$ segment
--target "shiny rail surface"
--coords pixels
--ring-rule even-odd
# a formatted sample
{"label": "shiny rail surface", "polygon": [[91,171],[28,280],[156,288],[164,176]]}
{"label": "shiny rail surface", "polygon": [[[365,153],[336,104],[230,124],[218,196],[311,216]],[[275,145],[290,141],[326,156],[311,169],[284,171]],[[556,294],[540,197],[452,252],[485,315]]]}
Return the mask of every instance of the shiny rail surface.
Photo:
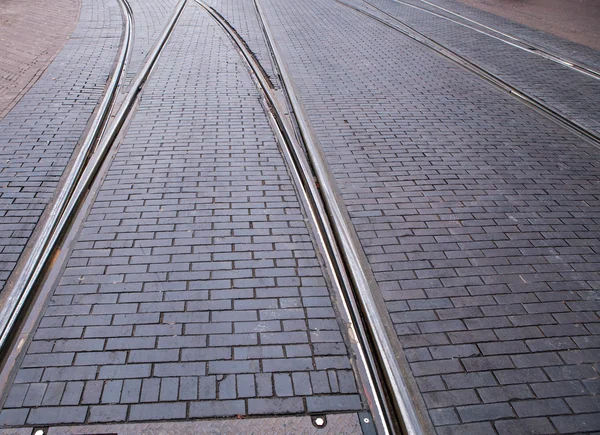
{"label": "shiny rail surface", "polygon": [[[506,33],[467,17],[463,15],[440,6],[426,0],[418,0],[428,5],[467,22],[471,24],[466,23],[442,14],[414,4],[401,0],[392,0],[395,2],[421,11],[470,29],[474,31],[500,41],[504,43],[532,54],[546,59],[588,76],[595,79],[600,80],[600,72],[592,68],[560,55],[553,53],[552,51],[531,42]],[[370,2],[366,2],[373,7],[380,9]]]}
{"label": "shiny rail surface", "polygon": [[487,70],[472,62],[463,56],[453,51],[443,44],[427,36],[388,12],[381,9],[365,0],[363,2],[374,8],[394,22],[388,21],[370,12],[340,0],[334,0],[338,3],[372,19],[387,27],[400,33],[438,53],[493,85],[497,88],[509,94],[518,100],[530,106],[567,129],[585,139],[595,146],[600,148],[600,135],[576,121],[572,120],[553,109],[543,102],[514,86]]}
{"label": "shiny rail surface", "polygon": [[117,89],[124,72],[126,60],[132,44],[132,11],[126,0],[120,0],[126,18],[124,36],[115,70],[88,134],[63,187],[60,191],[49,217],[35,241],[35,245],[24,266],[20,271],[14,285],[4,292],[7,296],[0,303],[2,307],[0,314],[0,352],[5,353],[11,337],[18,327],[21,315],[27,303],[33,295],[36,284],[51,260],[59,241],[68,229],[73,216],[96,176],[107,154],[118,135],[136,100],[183,10],[187,0],[180,1],[153,49],[147,57],[129,91],[113,118],[109,119],[114,107]]}
{"label": "shiny rail surface", "polygon": [[69,215],[69,204],[85,170],[88,160],[107,127],[109,116],[114,106],[118,89],[124,72],[126,61],[132,45],[133,17],[131,8],[127,0],[119,0],[125,21],[123,37],[116,64],[102,100],[99,104],[89,132],[85,137],[81,148],[66,179],[65,183],[52,207],[50,214],[37,238],[31,251],[14,284],[4,292],[0,303],[2,307],[0,311],[0,352],[4,349],[20,314],[30,295],[36,281],[50,257],[56,240],[64,223],[65,217]]}
{"label": "shiny rail surface", "polygon": [[[377,374],[373,367],[375,363],[371,351],[365,345],[365,335],[364,326],[353,314],[353,309],[356,305],[350,289],[351,284],[334,236],[333,230],[327,217],[327,213],[314,178],[314,173],[303,151],[303,145],[296,136],[292,118],[286,115],[289,111],[283,90],[275,90],[264,70],[247,45],[237,32],[221,14],[201,0],[193,0],[199,5],[204,8],[226,33],[235,45],[266,104],[266,112],[280,145],[298,192],[304,203],[328,269],[337,292],[342,296],[344,314],[349,323],[347,327],[351,343],[358,357],[356,362],[363,365],[361,372],[366,378],[367,393],[377,427],[382,434],[392,434],[396,432],[390,421],[391,417],[383,397],[380,393],[381,386],[377,378]],[[384,415],[388,417],[379,418]]]}
{"label": "shiny rail surface", "polygon": [[[374,293],[379,291],[365,254],[361,246],[327,163],[321,146],[311,125],[307,114],[300,100],[295,86],[259,1],[254,1],[271,55],[282,82],[286,97],[294,115],[311,168],[305,170],[307,179],[313,174],[318,183],[317,191],[313,193],[315,202],[322,202],[318,218],[322,221],[328,244],[332,247],[331,261],[335,261],[335,267],[347,276],[343,290],[344,297],[360,339],[362,348],[379,403],[375,407],[381,414],[384,426],[379,429],[384,433],[403,433],[413,435],[425,433],[424,429],[397,361],[394,349],[387,334],[382,317],[373,297]],[[302,155],[297,148],[296,153]]]}

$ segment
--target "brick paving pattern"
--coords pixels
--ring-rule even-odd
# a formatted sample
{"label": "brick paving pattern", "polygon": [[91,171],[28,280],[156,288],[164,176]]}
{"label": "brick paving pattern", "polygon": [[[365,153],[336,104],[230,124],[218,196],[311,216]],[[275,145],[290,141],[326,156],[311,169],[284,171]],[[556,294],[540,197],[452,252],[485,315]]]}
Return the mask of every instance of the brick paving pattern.
{"label": "brick paving pattern", "polygon": [[255,6],[253,1],[223,0],[206,0],[206,2],[223,16],[236,30],[246,43],[255,56],[270,79],[275,88],[280,88],[279,79],[275,73],[272,61],[268,50],[267,45]]}
{"label": "brick paving pattern", "polygon": [[203,10],[194,4],[188,5],[143,94],[137,113],[104,181],[59,284],[33,338],[0,416],[1,425],[119,422],[243,415],[288,414],[359,410],[363,408],[332,301],[296,196],[251,77],[228,38]]}
{"label": "brick paving pattern", "polygon": [[[532,42],[548,48],[552,51],[561,55],[583,63],[597,69],[600,68],[600,58],[597,51],[592,48],[576,43],[528,26],[510,20],[506,18],[465,4],[460,0],[427,0],[429,2],[461,14],[467,17],[493,27],[504,32]],[[416,0],[402,0],[419,6],[423,6],[423,2]]]}
{"label": "brick paving pattern", "polygon": [[121,13],[116,0],[91,1],[83,0],[79,23],[64,48],[39,80],[0,123],[0,287],[1,291],[46,207],[92,113],[102,94],[116,55],[121,33]]}
{"label": "brick paving pattern", "polygon": [[148,53],[152,48],[169,20],[173,12],[178,0],[130,0],[129,3],[132,9],[134,18],[133,35],[133,42],[130,55],[126,67],[126,73],[124,81],[124,88],[128,87],[135,77],[141,65]]}
{"label": "brick paving pattern", "polygon": [[43,1],[23,0],[4,0],[0,12],[0,57],[3,61],[0,65],[0,119],[4,117],[37,80],[55,56],[61,49],[77,23],[80,4],[78,0]]}
{"label": "brick paving pattern", "polygon": [[[369,0],[374,4],[435,40],[487,70],[495,74],[512,85],[541,101],[568,118],[578,122],[600,136],[600,80],[587,76],[536,55],[532,54],[459,25],[413,8],[388,0]],[[364,7],[365,3],[360,0],[349,0],[358,7]]]}
{"label": "brick paving pattern", "polygon": [[[600,433],[599,399],[600,325],[600,150],[421,45],[331,0],[260,0],[266,10],[374,272],[391,320],[438,434]],[[122,423],[224,417],[343,412],[363,410],[345,338],[306,221],[252,79],[228,37],[206,12],[190,1],[143,92],[140,103],[78,235],[61,278],[33,336],[0,411],[0,426]],[[41,79],[0,123],[0,290],[13,269],[52,194],[101,93],[116,54],[123,25],[116,0],[83,1],[80,21],[72,38]],[[373,0],[426,33],[596,129],[598,85],[545,61],[387,0]],[[131,80],[172,13],[176,2],[130,0],[135,13],[134,46],[126,77]],[[449,0],[435,2],[597,66],[600,58],[595,51]],[[213,0],[209,1],[239,32],[273,80],[277,82],[252,1]]]}
{"label": "brick paving pattern", "polygon": [[333,2],[264,1],[266,11],[315,127],[383,294],[393,322],[438,433],[567,433],[600,431],[598,361],[599,307],[596,293],[600,284],[600,248],[599,215],[600,151],[535,112],[398,33]]}

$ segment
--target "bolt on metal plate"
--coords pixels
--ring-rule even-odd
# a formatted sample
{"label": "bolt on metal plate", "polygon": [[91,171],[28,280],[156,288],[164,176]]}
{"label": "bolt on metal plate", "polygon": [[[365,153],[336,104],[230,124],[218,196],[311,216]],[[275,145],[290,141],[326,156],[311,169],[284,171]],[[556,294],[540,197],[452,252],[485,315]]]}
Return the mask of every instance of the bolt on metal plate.
{"label": "bolt on metal plate", "polygon": [[311,419],[313,426],[320,429],[325,427],[327,424],[327,419],[325,415],[314,415],[316,416],[311,416]]}
{"label": "bolt on metal plate", "polygon": [[358,417],[364,435],[377,435],[377,430],[370,412],[363,411],[358,413]]}

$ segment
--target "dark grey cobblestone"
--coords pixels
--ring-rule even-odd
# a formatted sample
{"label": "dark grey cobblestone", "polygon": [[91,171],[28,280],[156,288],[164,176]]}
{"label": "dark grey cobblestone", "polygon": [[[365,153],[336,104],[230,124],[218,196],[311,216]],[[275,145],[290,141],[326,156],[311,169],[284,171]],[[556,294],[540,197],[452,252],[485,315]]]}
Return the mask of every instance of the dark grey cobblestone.
{"label": "dark grey cobblestone", "polygon": [[176,0],[130,0],[129,3],[132,9],[134,20],[133,44],[126,69],[126,73],[124,83],[125,88],[129,86],[137,73],[142,63],[151,49],[170,18],[178,1]]}
{"label": "dark grey cobblestone", "polygon": [[[520,427],[544,433],[550,428],[563,433],[594,432],[597,428],[598,360],[599,320],[595,295],[600,285],[598,208],[600,173],[599,151],[525,106],[394,31],[334,2],[264,1],[265,10],[326,155],[383,294],[398,335],[438,433],[506,433]],[[313,390],[326,394],[325,374],[311,377]]]}
{"label": "dark grey cobblestone", "polygon": [[209,0],[205,2],[217,10],[234,28],[246,43],[276,88],[280,87],[279,79],[275,73],[274,69],[256,10],[253,1],[220,0]]}
{"label": "dark grey cobblestone", "polygon": [[10,112],[0,122],[0,291],[3,289],[42,214],[54,195],[54,191],[95,107],[102,95],[117,52],[121,34],[121,13],[117,0],[88,1],[82,0],[79,23],[60,53],[37,82]]}
{"label": "dark grey cobblestone", "polygon": [[[482,23],[524,40],[533,42],[541,46],[549,48],[552,52],[588,65],[596,69],[600,68],[600,59],[596,50],[564,39],[553,35],[510,20],[505,18],[473,7],[458,0],[427,0],[433,3],[461,14]],[[422,7],[423,3],[417,0],[403,0]]]}
{"label": "dark grey cobblestone", "polygon": [[[454,51],[462,55],[478,65],[490,71],[524,92],[538,99],[570,119],[575,120],[600,136],[600,81],[555,63],[454,23],[391,0],[374,0],[374,4]],[[363,7],[365,3],[360,0],[351,0],[352,4]],[[541,264],[535,268],[540,272]],[[552,270],[557,270],[557,266],[553,265]],[[600,53],[596,53],[596,57],[600,57]]]}
{"label": "dark grey cobblestone", "polygon": [[[189,4],[143,94],[139,108],[118,151],[76,243],[66,269],[39,326],[11,391],[11,399],[0,414],[4,425],[80,422],[137,421],[257,414],[283,414],[363,409],[346,349],[298,200],[252,81],[230,41],[204,11]],[[26,398],[36,404],[45,389],[41,407],[31,407],[27,416],[22,412]]]}

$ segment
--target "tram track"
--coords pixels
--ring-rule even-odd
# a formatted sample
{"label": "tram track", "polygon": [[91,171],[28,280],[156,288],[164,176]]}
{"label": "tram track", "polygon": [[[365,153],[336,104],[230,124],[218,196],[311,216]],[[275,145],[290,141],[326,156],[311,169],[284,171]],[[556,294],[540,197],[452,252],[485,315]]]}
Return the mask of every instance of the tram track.
{"label": "tram track", "polygon": [[569,118],[528,93],[514,86],[488,70],[478,65],[439,42],[412,27],[393,15],[366,0],[362,1],[388,18],[391,22],[368,11],[340,0],[334,0],[339,4],[365,16],[393,30],[398,32],[443,56],[504,92],[532,108],[570,131],[583,138],[595,146],[600,148],[600,135],[578,122]]}
{"label": "tram track", "polygon": [[[397,3],[421,11],[451,22],[479,33],[529,53],[546,59],[600,81],[600,71],[594,69],[588,66],[569,58],[556,54],[546,48],[527,40],[506,33],[467,17],[463,15],[440,6],[426,0],[418,0],[429,6],[457,18],[457,19],[402,0],[391,0]],[[381,10],[381,9],[369,2],[371,6]]]}
{"label": "tram track", "polygon": [[124,77],[128,56],[131,51],[133,42],[133,12],[127,0],[120,0],[125,22],[122,42],[113,73],[87,133],[68,173],[49,214],[33,244],[31,251],[25,260],[11,286],[4,291],[0,303],[0,352],[5,357],[9,354],[8,350],[17,333],[27,307],[35,297],[36,289],[45,273],[51,265],[61,241],[69,230],[72,221],[104,162],[107,155],[119,134],[131,111],[143,86],[173,30],[186,4],[186,0],[180,1],[166,26],[140,69],[127,94],[121,99],[118,91]]}
{"label": "tram track", "polygon": [[103,97],[97,108],[89,130],[77,155],[63,187],[59,192],[56,200],[53,204],[48,218],[34,243],[33,247],[14,284],[3,292],[0,313],[0,350],[4,350],[16,325],[21,312],[31,295],[34,284],[50,257],[64,221],[63,217],[68,210],[70,201],[85,170],[87,164],[95,148],[106,129],[111,112],[117,99],[118,89],[124,73],[127,58],[132,45],[133,21],[132,10],[127,0],[119,0],[125,22],[123,37],[114,70],[108,83]]}
{"label": "tram track", "polygon": [[[200,0],[194,1],[204,8],[229,36],[245,63],[264,100],[266,111],[299,194],[315,230],[321,250],[335,287],[354,353],[357,357],[357,367],[374,420],[364,419],[363,426],[375,426],[380,434],[419,434],[423,433],[395,358],[371,295],[374,278],[364,272],[368,268],[366,257],[361,253],[347,214],[332,186],[332,176],[326,173],[324,157],[319,153],[315,138],[296,96],[289,74],[281,63],[281,58],[259,5],[255,4],[275,65],[285,89],[277,90],[260,63],[234,28],[216,11]],[[125,76],[127,61],[133,42],[133,14],[127,0],[120,0],[125,20],[125,30],[115,68],[94,119],[50,214],[34,244],[34,248],[17,277],[14,285],[7,289],[0,313],[0,348],[6,358],[17,344],[18,331],[27,319],[25,314],[37,295],[37,291],[58,255],[62,243],[71,229],[72,223],[93,184],[106,162],[107,157],[131,114],[141,90],[174,28],[188,0],[181,0],[152,50],[125,95],[119,95],[118,90]],[[7,365],[17,364],[17,359],[11,357]],[[4,371],[11,369],[5,365]]]}
{"label": "tram track", "polygon": [[262,96],[272,125],[300,196],[304,202],[339,299],[343,316],[347,323],[351,345],[357,358],[358,367],[378,433],[383,434],[420,434],[424,432],[390,343],[380,314],[373,299],[375,280],[368,272],[370,268],[356,236],[348,215],[337,192],[320,146],[295,90],[293,82],[280,53],[259,2],[255,1],[258,16],[282,89],[276,90],[264,70],[243,39],[221,14],[201,0],[193,0],[204,8],[228,35],[237,48]]}
{"label": "tram track", "polygon": [[[375,281],[325,159],[324,155],[261,6],[258,0],[254,2],[274,65],[282,84],[282,89],[276,90],[262,66],[243,39],[219,12],[200,0],[193,1],[208,12],[230,38],[245,63],[263,99],[268,117],[277,138],[301,199],[305,205],[336,289],[340,295],[354,351],[358,355],[359,371],[366,382],[366,393],[380,433],[420,434],[425,432],[418,416],[394,354],[394,350],[373,297]],[[53,254],[82,202],[128,118],[142,89],[171,34],[187,2],[181,0],[118,108],[116,94],[124,72],[132,37],[132,13],[126,0],[120,0],[127,17],[127,35],[119,53],[117,66],[81,150],[53,207],[51,215],[35,245],[34,253],[28,259],[14,286],[9,289],[8,304],[4,303],[0,312],[0,350],[4,350],[10,342],[22,312],[35,291],[35,287],[52,260]],[[346,3],[335,1],[367,15],[433,49],[550,116],[600,146],[600,138],[535,100],[505,82],[381,10],[379,10],[405,26],[401,30],[376,16]]]}

